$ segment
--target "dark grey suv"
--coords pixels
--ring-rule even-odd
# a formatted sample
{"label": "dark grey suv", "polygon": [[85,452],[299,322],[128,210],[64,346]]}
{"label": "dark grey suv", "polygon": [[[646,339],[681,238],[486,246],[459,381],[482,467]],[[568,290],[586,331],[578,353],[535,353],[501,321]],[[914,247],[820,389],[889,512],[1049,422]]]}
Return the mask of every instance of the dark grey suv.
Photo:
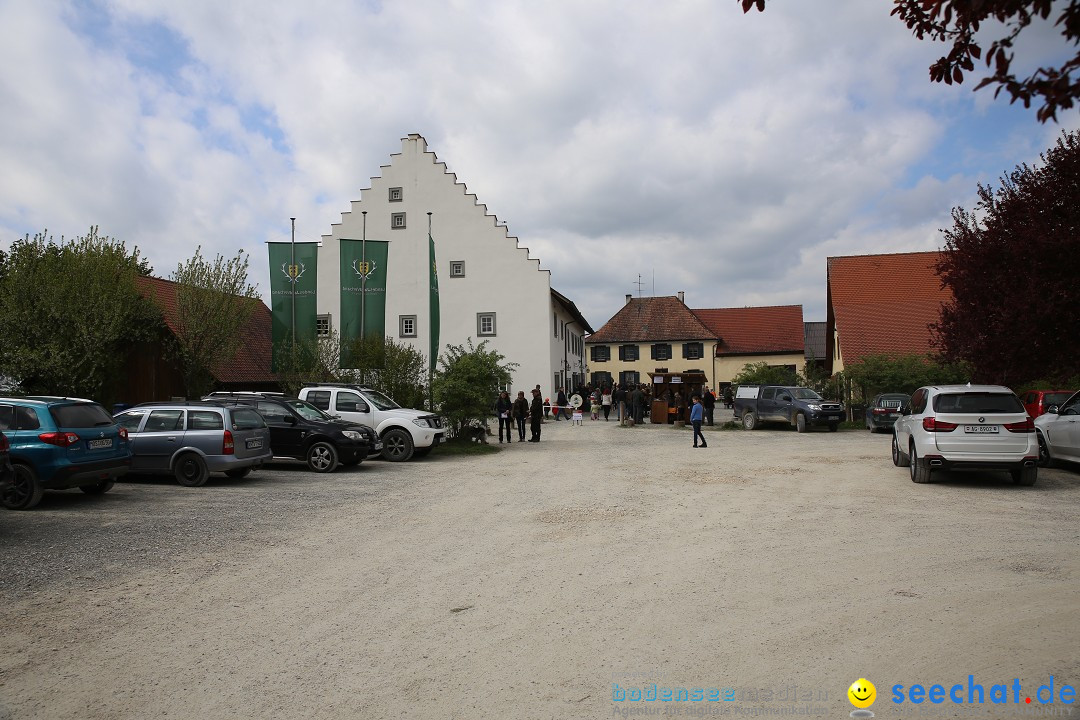
{"label": "dark grey suv", "polygon": [[229,407],[213,402],[145,403],[118,414],[114,418],[121,427],[126,428],[133,451],[131,473],[171,473],[182,486],[195,487],[205,484],[211,472],[222,472],[233,478],[243,478],[254,468],[271,459],[270,433],[261,415],[252,408]]}

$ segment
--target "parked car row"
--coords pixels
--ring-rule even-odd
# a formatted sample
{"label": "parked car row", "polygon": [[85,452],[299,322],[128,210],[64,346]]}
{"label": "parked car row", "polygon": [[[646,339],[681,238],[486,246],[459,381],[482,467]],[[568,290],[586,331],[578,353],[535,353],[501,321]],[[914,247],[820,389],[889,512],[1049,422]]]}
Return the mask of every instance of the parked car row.
{"label": "parked car row", "polygon": [[[158,402],[142,404],[111,416],[97,403],[84,399],[53,397],[0,397],[0,504],[10,509],[30,509],[38,503],[45,489],[79,488],[90,495],[108,492],[116,479],[128,473],[172,474],[180,485],[195,487],[205,484],[213,472],[240,479],[275,456],[302,459],[314,472],[328,472],[380,455],[394,462],[424,455],[445,438],[442,419],[438,416],[398,407],[392,400],[372,389],[355,386],[320,385],[305,389],[324,409],[300,398],[289,398],[279,393],[249,392],[212,393],[201,401]],[[343,416],[370,417],[379,429]],[[341,412],[333,415],[324,411],[332,406]]]}

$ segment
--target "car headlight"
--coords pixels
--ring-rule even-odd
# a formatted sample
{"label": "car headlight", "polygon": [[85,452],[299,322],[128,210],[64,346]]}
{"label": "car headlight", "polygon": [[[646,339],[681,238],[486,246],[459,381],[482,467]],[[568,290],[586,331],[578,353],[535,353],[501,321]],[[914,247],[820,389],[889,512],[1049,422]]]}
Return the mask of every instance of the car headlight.
{"label": "car headlight", "polygon": [[412,421],[416,426],[427,428],[432,426],[430,421],[426,419],[422,418],[417,418]]}
{"label": "car headlight", "polygon": [[809,410],[815,411],[819,411],[821,410],[821,406],[816,404],[808,404],[807,406]]}
{"label": "car headlight", "polygon": [[361,432],[352,430],[346,430],[341,433],[347,438],[355,441],[364,439],[364,436]]}

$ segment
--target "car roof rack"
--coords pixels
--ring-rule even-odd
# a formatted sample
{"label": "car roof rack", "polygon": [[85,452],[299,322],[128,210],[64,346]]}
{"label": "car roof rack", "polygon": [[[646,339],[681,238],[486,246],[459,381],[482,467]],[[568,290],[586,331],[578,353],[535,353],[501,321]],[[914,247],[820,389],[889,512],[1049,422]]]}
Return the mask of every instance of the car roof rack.
{"label": "car roof rack", "polygon": [[362,391],[373,391],[374,389],[368,386],[354,383],[338,382],[305,382],[302,387],[336,387]]}

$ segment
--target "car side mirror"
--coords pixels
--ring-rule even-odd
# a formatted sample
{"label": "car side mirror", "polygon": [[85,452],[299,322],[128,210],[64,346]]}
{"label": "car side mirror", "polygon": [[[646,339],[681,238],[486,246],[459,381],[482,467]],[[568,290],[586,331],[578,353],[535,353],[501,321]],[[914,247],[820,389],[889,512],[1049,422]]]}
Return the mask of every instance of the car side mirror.
{"label": "car side mirror", "polygon": [[904,416],[910,415],[911,411],[909,406],[904,405],[899,406],[899,413]]}
{"label": "car side mirror", "polygon": [[291,415],[286,415],[283,419],[286,424],[293,425],[297,424],[297,421],[295,417]]}
{"label": "car side mirror", "polygon": [[1045,409],[1045,414],[1059,414],[1059,405],[1050,405]]}
{"label": "car side mirror", "polygon": [[791,402],[793,398],[789,395],[785,394],[780,396],[779,400],[783,402]]}

